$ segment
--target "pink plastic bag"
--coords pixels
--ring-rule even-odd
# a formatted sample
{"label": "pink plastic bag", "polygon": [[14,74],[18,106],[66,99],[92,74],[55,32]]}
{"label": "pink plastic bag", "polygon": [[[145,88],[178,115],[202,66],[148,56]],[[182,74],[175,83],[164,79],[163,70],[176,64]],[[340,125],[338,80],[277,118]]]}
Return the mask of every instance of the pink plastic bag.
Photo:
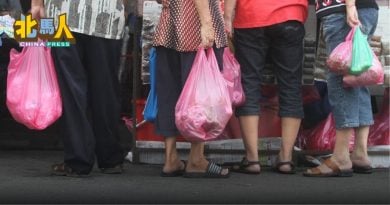
{"label": "pink plastic bag", "polygon": [[344,42],[340,43],[331,53],[328,58],[326,62],[328,66],[330,71],[336,73],[344,75],[349,73],[349,70],[351,66],[352,56],[353,43],[353,39],[354,33],[356,28],[352,28],[351,30],[346,37]]}
{"label": "pink plastic bag", "polygon": [[[334,147],[335,143],[335,139],[336,131],[334,119],[332,112],[325,120],[321,122],[315,127],[311,129],[303,130],[300,131],[297,141],[300,147],[305,150],[326,151],[332,151]],[[354,136],[350,138],[349,149],[353,151],[354,141]]]}
{"label": "pink plastic bag", "polygon": [[57,120],[62,115],[62,103],[56,75],[51,53],[49,48],[41,47],[24,47],[21,53],[19,53],[13,49],[10,54],[10,61],[7,82],[7,106],[14,119],[32,129],[42,130]]}
{"label": "pink plastic bag", "polygon": [[356,76],[357,75],[345,75],[343,78],[343,86],[346,87],[356,87],[361,86],[376,85],[383,84],[384,80],[384,73],[383,68],[381,63],[375,54],[373,52],[373,62],[371,67],[366,71],[360,75]]}
{"label": "pink plastic bag", "polygon": [[198,50],[193,66],[176,105],[175,112],[175,121],[177,127],[185,139],[189,141],[206,141],[215,139],[220,135],[221,135],[232,114],[232,107],[225,81],[219,69],[213,49],[212,48],[207,50],[207,58],[204,49]]}
{"label": "pink plastic bag", "polygon": [[233,54],[228,47],[224,49],[223,62],[223,75],[226,81],[228,90],[229,91],[229,95],[233,106],[237,106],[242,105],[245,101],[245,96],[241,82],[241,76],[240,65],[237,61]]}
{"label": "pink plastic bag", "polygon": [[374,120],[374,125],[371,126],[369,132],[368,141],[368,145],[370,146],[383,145],[390,145],[390,123],[389,116],[390,110],[389,105],[389,88],[386,88],[385,91],[383,98],[383,101],[381,109],[379,113],[375,115]]}

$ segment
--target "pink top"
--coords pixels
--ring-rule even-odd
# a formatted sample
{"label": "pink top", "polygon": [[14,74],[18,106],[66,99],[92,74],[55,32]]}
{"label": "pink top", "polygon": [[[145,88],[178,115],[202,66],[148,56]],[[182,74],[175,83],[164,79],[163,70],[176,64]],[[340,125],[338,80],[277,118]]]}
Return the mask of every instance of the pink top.
{"label": "pink top", "polygon": [[[156,46],[165,46],[163,47],[174,49],[181,52],[196,51],[199,47],[201,43],[200,28],[200,20],[193,0],[162,0],[162,11],[159,22],[156,28],[153,45]],[[226,47],[227,45],[227,37],[224,28],[224,23],[219,0],[209,0],[211,14],[215,36],[215,43],[217,48]]]}

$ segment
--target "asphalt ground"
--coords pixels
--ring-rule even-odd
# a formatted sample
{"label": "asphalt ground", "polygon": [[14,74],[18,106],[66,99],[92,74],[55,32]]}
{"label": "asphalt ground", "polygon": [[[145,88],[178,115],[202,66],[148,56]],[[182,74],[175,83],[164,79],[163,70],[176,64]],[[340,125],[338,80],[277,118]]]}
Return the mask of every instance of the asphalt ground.
{"label": "asphalt ground", "polygon": [[300,168],[298,173],[294,175],[283,175],[273,172],[268,168],[264,168],[261,174],[256,176],[234,173],[227,179],[189,179],[180,177],[172,178],[163,178],[159,176],[161,165],[131,164],[127,162],[125,166],[125,172],[120,175],[107,175],[101,173],[96,167],[88,178],[76,178],[51,176],[49,170],[52,163],[60,162],[62,158],[62,151],[0,151],[0,203],[16,203],[43,204],[76,203],[80,204],[89,203],[127,204],[131,203],[144,204],[170,204],[174,203],[185,204],[191,203],[200,204],[258,204],[262,203],[279,204],[377,204],[390,204],[390,177],[388,169],[377,170],[371,175],[356,174],[349,178],[311,178],[303,177],[301,173],[305,168]]}

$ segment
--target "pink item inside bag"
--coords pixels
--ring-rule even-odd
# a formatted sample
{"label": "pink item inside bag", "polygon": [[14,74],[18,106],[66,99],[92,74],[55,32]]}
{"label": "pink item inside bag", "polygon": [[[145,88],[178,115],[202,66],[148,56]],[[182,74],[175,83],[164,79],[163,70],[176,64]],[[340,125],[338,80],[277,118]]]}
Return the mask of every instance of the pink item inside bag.
{"label": "pink item inside bag", "polygon": [[361,74],[357,76],[355,75],[347,75],[343,77],[343,86],[346,87],[356,87],[360,86],[377,85],[383,84],[384,80],[384,73],[382,65],[378,58],[374,53],[373,55],[373,61],[372,65],[368,70]]}
{"label": "pink item inside bag", "polygon": [[50,48],[40,47],[25,47],[20,54],[15,50],[11,50],[7,81],[7,105],[10,112],[15,120],[31,129],[42,130],[56,121],[62,115],[62,103],[55,70],[51,54]]}
{"label": "pink item inside bag", "polygon": [[232,108],[225,80],[219,70],[215,55],[212,48],[207,50],[207,57],[204,49],[199,49],[196,56],[191,70],[175,108],[175,122],[177,127],[185,139],[189,141],[207,141],[215,139],[221,135],[232,114]]}
{"label": "pink item inside bag", "polygon": [[228,47],[224,49],[223,62],[223,75],[226,81],[228,90],[229,91],[229,95],[233,106],[238,106],[242,105],[245,101],[245,96],[241,82],[241,74],[240,65],[237,61],[233,54]]}
{"label": "pink item inside bag", "polygon": [[331,53],[328,58],[326,62],[330,71],[336,73],[344,75],[344,74],[348,74],[351,66],[352,57],[353,39],[354,34],[356,28],[352,28],[351,30],[346,37],[344,42],[340,43]]}

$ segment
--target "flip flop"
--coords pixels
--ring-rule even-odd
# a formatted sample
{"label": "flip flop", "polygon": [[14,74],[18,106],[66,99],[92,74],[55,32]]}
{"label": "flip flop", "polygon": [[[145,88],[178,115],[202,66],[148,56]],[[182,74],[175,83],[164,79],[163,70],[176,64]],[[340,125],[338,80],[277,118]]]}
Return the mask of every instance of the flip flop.
{"label": "flip flop", "polygon": [[182,176],[184,174],[184,170],[178,170],[171,172],[167,172],[161,171],[160,176],[163,177],[175,177]]}
{"label": "flip flop", "polygon": [[256,175],[260,174],[260,171],[251,171],[247,169],[249,167],[253,165],[259,165],[260,167],[260,162],[258,161],[248,161],[246,157],[244,157],[241,162],[237,163],[236,163],[232,166],[231,166],[230,170],[233,172]]}
{"label": "flip flop", "polygon": [[229,174],[222,174],[223,170],[224,169],[220,166],[219,166],[213,162],[209,162],[209,163],[206,169],[206,172],[184,172],[183,177],[188,178],[227,178],[230,176],[230,172],[227,173]]}
{"label": "flip flop", "polygon": [[175,177],[182,176],[184,174],[186,166],[186,162],[183,160],[180,161],[184,164],[184,168],[182,169],[176,170],[171,172],[167,172],[161,171],[160,176],[163,177]]}
{"label": "flip flop", "polygon": [[352,177],[353,175],[353,171],[354,170],[350,169],[341,170],[330,158],[324,161],[324,164],[332,170],[332,172],[328,173],[324,173],[317,167],[309,169],[305,172],[303,174],[304,176],[309,177]]}
{"label": "flip flop", "polygon": [[364,166],[354,165],[352,167],[354,173],[367,174],[371,174],[373,172],[373,168],[369,165]]}

